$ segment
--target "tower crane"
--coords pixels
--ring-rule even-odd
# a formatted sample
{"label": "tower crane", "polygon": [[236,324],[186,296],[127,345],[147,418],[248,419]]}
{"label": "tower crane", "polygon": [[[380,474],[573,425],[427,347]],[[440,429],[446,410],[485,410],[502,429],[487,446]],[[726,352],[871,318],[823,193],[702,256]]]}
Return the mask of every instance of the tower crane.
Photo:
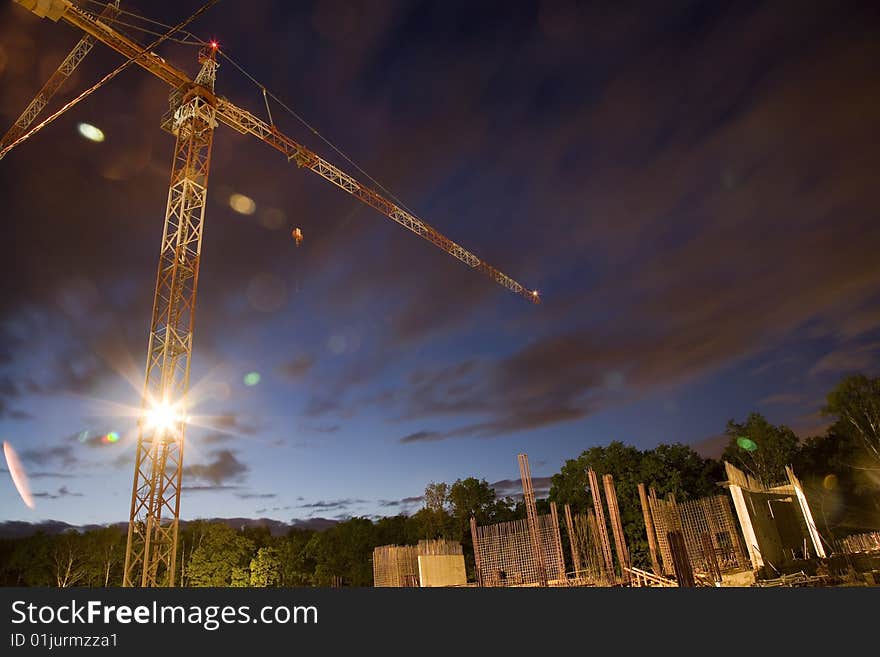
{"label": "tower crane", "polygon": [[14,0],[38,16],[67,23],[121,54],[172,87],[169,112],[162,118],[162,127],[176,136],[173,154],[151,322],[142,402],[143,418],[139,423],[123,579],[124,586],[174,586],[188,390],[197,287],[214,129],[221,123],[264,142],[299,167],[311,171],[507,289],[533,303],[540,303],[539,291],[525,287],[394,202],[364,184],[260,118],[214,92],[219,46],[215,41],[199,50],[200,69],[195,79],[111,26],[108,22],[67,0]]}

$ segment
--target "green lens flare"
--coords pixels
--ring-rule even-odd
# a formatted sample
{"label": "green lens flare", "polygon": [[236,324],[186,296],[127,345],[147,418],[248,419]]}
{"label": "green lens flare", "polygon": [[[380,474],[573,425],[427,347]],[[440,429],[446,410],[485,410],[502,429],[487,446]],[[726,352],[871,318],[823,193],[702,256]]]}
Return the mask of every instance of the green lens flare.
{"label": "green lens flare", "polygon": [[737,438],[737,444],[740,448],[750,452],[757,450],[758,448],[757,444],[746,436],[741,436]]}
{"label": "green lens flare", "polygon": [[250,372],[244,376],[244,384],[248,386],[255,386],[260,382],[261,378],[260,374],[257,372]]}

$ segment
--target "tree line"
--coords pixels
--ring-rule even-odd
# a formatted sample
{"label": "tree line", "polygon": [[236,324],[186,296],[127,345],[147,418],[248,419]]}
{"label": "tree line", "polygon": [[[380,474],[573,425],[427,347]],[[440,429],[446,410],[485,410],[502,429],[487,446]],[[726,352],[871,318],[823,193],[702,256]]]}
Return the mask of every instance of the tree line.
{"label": "tree line", "polygon": [[[649,556],[637,486],[643,482],[662,496],[672,492],[679,501],[727,492],[717,484],[724,479],[723,461],[727,460],[769,485],[785,480],[784,467],[791,464],[806,487],[819,530],[829,542],[851,533],[877,529],[880,501],[880,380],[859,375],[845,378],[828,395],[823,412],[833,421],[824,434],[801,441],[788,426],[773,424],[756,412],[740,422],[730,420],[726,426],[727,445],[720,459],[704,458],[686,444],[674,443],[641,450],[618,441],[588,449],[569,461],[553,477],[548,499],[537,500],[539,514],[549,512],[549,501],[570,505],[576,513],[592,508],[586,469],[613,476],[624,530],[634,565],[647,567]],[[233,528],[221,522],[194,521],[179,530],[179,583],[185,586],[372,586],[372,551],[377,545],[414,544],[425,538],[445,538],[461,541],[470,577],[474,571],[470,518],[482,525],[525,517],[522,499],[498,496],[486,480],[470,477],[450,483],[428,483],[422,507],[414,514],[378,518],[354,517],[321,531],[293,529],[278,537],[265,527]],[[121,586],[126,533],[117,526],[82,532],[72,530],[53,535],[38,533],[26,537],[0,540],[0,584],[8,586]]]}

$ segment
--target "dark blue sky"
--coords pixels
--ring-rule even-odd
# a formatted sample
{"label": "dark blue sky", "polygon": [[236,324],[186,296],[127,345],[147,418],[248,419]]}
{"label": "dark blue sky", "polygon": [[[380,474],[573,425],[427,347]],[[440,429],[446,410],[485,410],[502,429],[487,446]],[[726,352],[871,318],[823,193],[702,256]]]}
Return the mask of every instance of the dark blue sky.
{"label": "dark blue sky", "polygon": [[[880,169],[879,13],[875,3],[574,2],[508,3],[420,2],[227,2],[215,6],[191,29],[219,40],[224,50],[428,222],[527,286],[541,289],[544,305],[531,306],[255,140],[219,127],[215,138],[200,280],[193,373],[197,423],[188,434],[182,517],[235,516],[298,518],[385,514],[415,510],[426,483],[476,475],[498,483],[499,493],[517,492],[515,454],[528,452],[535,477],[546,478],[587,447],[620,439],[642,448],[679,440],[711,453],[727,421],[757,410],[807,436],[824,430],[819,411],[825,392],[846,372],[877,372],[880,332],[876,172]],[[6,249],[0,327],[0,432],[21,454],[38,497],[33,512],[22,504],[6,474],[0,482],[0,520],[107,522],[127,519],[134,448],[134,418],[120,414],[138,405],[172,145],[157,123],[167,107],[167,88],[140,69],[131,69],[0,161]],[[0,124],[9,126],[80,35],[7,2],[0,10]],[[216,91],[264,117],[262,94],[222,59]],[[66,99],[117,65],[120,57],[97,46],[61,94]],[[282,129],[357,176],[357,172],[276,105],[272,114]],[[171,24],[199,6],[195,1],[122,5]],[[159,52],[194,75],[195,49],[174,43]],[[86,142],[76,131],[82,121],[104,130],[104,143]],[[228,200],[237,193],[254,200],[253,214],[235,213]],[[288,235],[300,226],[306,239],[298,249]],[[113,445],[99,439],[111,430],[123,437]],[[248,372],[261,374],[257,386],[243,383]]]}

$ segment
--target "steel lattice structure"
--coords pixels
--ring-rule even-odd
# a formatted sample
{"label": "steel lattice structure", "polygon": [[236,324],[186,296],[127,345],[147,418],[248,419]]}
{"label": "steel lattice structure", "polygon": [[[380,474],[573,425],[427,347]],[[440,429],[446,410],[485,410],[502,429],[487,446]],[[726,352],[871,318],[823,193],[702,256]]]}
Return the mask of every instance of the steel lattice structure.
{"label": "steel lattice structure", "polygon": [[[537,290],[528,289],[427,224],[281,132],[274,124],[269,124],[214,93],[216,52],[200,52],[201,71],[195,80],[157,55],[68,0],[15,0],[40,17],[68,23],[115,50],[172,87],[172,113],[162,120],[163,127],[177,133],[153,309],[142,404],[145,411],[157,407],[174,416],[168,426],[148,426],[142,421],[139,427],[123,584],[149,586],[174,585],[188,385],[198,274],[213,130],[221,122],[244,134],[250,134],[279,151],[290,161],[308,169],[509,290],[536,304],[541,302]],[[51,97],[42,92],[22,115],[32,120]],[[74,68],[91,46],[90,40],[77,49],[68,57]],[[50,79],[51,85],[60,84],[72,68],[63,64],[60,81]],[[105,16],[115,16],[116,4]]]}
{"label": "steel lattice structure", "polygon": [[174,585],[188,386],[192,351],[198,275],[216,109],[212,95],[204,92],[213,89],[217,65],[214,52],[205,49],[201,54],[202,66],[197,81],[174,113],[173,129],[176,139],[153,306],[143,398],[143,405],[170,408],[175,418],[171,427],[149,427],[142,422],[139,429],[124,573],[124,586],[138,583],[142,586]]}

